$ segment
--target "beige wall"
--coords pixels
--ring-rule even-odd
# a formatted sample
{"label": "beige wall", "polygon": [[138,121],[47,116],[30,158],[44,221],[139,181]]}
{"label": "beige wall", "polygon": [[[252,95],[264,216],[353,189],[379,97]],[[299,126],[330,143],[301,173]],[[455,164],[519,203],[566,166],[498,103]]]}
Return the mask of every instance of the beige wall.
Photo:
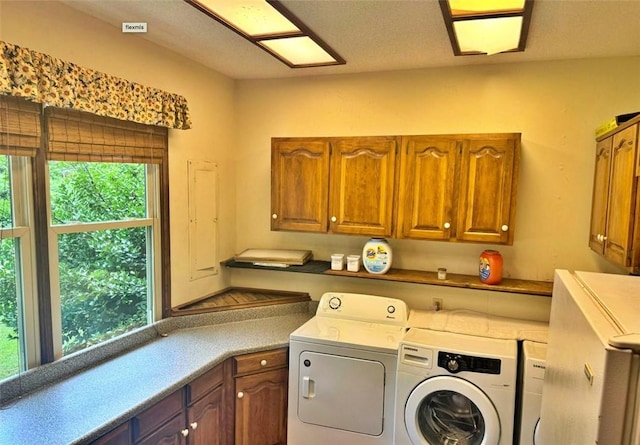
{"label": "beige wall", "polygon": [[219,180],[219,257],[231,256],[235,248],[235,171],[232,158],[234,138],[234,121],[233,114],[235,85],[233,81],[198,64],[148,42],[139,35],[121,33],[120,28],[112,27],[56,2],[48,1],[13,1],[1,0],[0,5],[0,39],[24,47],[136,82],[186,96],[192,114],[193,128],[187,131],[169,130],[169,148],[172,287],[172,304],[177,305],[208,294],[227,286],[224,273],[191,281],[189,270],[188,235],[187,164],[188,160],[213,161],[218,164]]}
{"label": "beige wall", "polygon": [[444,298],[445,308],[470,308],[496,314],[546,320],[551,299],[482,291],[468,291],[442,287],[264,271],[223,270],[217,276],[190,281],[188,267],[187,160],[211,160],[219,164],[219,256],[222,260],[248,247],[279,247],[312,249],[317,259],[327,259],[332,252],[359,253],[367,238],[335,235],[316,235],[270,231],[270,137],[279,136],[385,135],[499,132],[522,132],[522,157],[515,242],[512,247],[392,240],[395,267],[430,270],[446,266],[450,272],[476,274],[478,254],[486,247],[498,247],[505,259],[505,276],[550,281],[555,268],[622,272],[594,255],[587,247],[594,149],[593,129],[612,115],[638,110],[640,90],[632,86],[640,73],[639,57],[433,69],[401,72],[258,81],[234,81],[143,40],[139,35],[130,35],[55,2],[17,2],[2,0],[0,4],[0,39],[151,86],[184,95],[190,103],[194,127],[191,131],[170,131],[171,245],[173,306],[218,290],[229,285],[308,291],[315,300],[326,290],[365,292],[404,298],[414,308],[427,308],[434,296]]}
{"label": "beige wall", "polygon": [[[394,266],[429,271],[442,266],[455,273],[476,274],[479,253],[486,247],[495,247],[504,255],[504,276],[536,280],[551,280],[555,268],[621,272],[592,253],[587,247],[595,150],[594,128],[613,115],[639,110],[640,90],[631,87],[640,75],[640,58],[578,60],[525,64],[508,64],[285,80],[239,82],[236,110],[239,129],[236,138],[241,155],[238,165],[237,210],[237,251],[250,247],[279,247],[312,249],[316,258],[327,259],[331,253],[359,253],[367,238],[336,235],[323,236],[270,231],[269,161],[271,136],[315,136],[514,132],[522,132],[522,157],[518,195],[515,242],[512,247],[399,240],[390,240],[394,253]],[[311,291],[315,299],[327,290],[352,290],[401,297],[417,308],[429,307],[433,296],[444,296],[444,307],[464,307],[526,318],[545,319],[550,299],[516,296],[494,292],[462,291],[437,287],[342,278],[295,276],[278,272],[252,272],[232,270],[232,283]]]}

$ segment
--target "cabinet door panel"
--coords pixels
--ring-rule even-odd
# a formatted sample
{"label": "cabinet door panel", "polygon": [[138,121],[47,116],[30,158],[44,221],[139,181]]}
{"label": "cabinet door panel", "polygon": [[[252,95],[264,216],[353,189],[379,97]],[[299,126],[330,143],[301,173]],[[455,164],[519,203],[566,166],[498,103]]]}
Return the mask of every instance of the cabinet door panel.
{"label": "cabinet door panel", "polygon": [[[183,414],[184,404],[184,390],[181,389],[173,393],[135,417],[133,420],[134,432],[134,439],[136,442],[142,437],[146,436],[155,431],[162,425],[170,419],[174,419],[179,412]],[[184,425],[184,417],[182,414],[182,425]]]}
{"label": "cabinet door panel", "polygon": [[638,124],[616,133],[613,137],[611,161],[611,177],[609,189],[609,198],[607,226],[605,248],[605,257],[623,266],[629,266],[631,259],[629,255],[633,227],[632,220],[634,212],[636,196],[635,165],[635,148],[637,141]]}
{"label": "cabinet door panel", "polygon": [[513,173],[518,167],[513,165],[520,142],[515,138],[501,138],[499,139],[471,139],[463,145],[462,156],[460,167],[460,185],[458,213],[457,236],[458,240],[504,244],[512,244],[513,222],[510,217],[515,211],[515,200],[516,184],[513,180]]}
{"label": "cabinet door panel", "polygon": [[185,428],[185,418],[184,411],[170,420],[146,438],[140,441],[136,442],[136,445],[185,445],[186,440],[182,432]]}
{"label": "cabinet door panel", "polygon": [[236,395],[241,392],[243,397],[236,397],[236,414],[235,445],[286,445],[286,425],[288,386],[288,369],[284,368],[277,370],[264,372],[236,378]]}
{"label": "cabinet door panel", "polygon": [[400,236],[418,239],[426,239],[445,240],[451,238],[455,231],[456,222],[452,216],[455,209],[455,188],[456,184],[455,169],[457,150],[457,142],[451,138],[423,137],[418,136],[405,138],[403,142],[401,169],[399,184],[398,217],[398,225],[401,231]]}
{"label": "cabinet door panel", "polygon": [[329,143],[325,141],[299,139],[301,140],[276,139],[272,140],[272,167],[271,202],[272,213],[271,230],[286,230],[320,232],[326,232],[328,227],[329,151]]}
{"label": "cabinet door panel", "polygon": [[368,138],[349,138],[336,141],[331,157],[330,231],[336,233],[376,236],[391,236],[393,231],[393,208],[395,184],[397,138],[391,137],[370,137]]}
{"label": "cabinet door panel", "polygon": [[189,430],[188,445],[222,445],[224,442],[224,423],[222,401],[222,395],[223,391],[222,387],[219,387],[206,396],[193,404],[188,409],[188,424]]}
{"label": "cabinet door panel", "polygon": [[589,245],[591,249],[601,254],[604,254],[604,242],[603,238],[606,231],[607,203],[609,191],[610,171],[610,166],[612,143],[612,136],[597,143],[594,179],[592,199],[592,212],[591,219]]}

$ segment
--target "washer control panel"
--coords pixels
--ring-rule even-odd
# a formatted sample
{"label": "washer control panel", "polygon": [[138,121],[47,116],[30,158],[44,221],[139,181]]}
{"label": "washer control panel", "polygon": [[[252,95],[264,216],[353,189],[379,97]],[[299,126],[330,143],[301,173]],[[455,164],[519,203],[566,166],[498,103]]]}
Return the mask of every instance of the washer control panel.
{"label": "washer control panel", "polygon": [[328,292],[322,296],[316,312],[316,316],[339,318],[376,323],[385,323],[402,326],[406,325],[408,317],[408,310],[405,302],[398,299],[386,297],[363,294]]}
{"label": "washer control panel", "polygon": [[463,371],[478,373],[493,374],[500,374],[501,368],[501,360],[494,358],[479,357],[439,351],[438,356],[437,366],[444,369],[454,374]]}

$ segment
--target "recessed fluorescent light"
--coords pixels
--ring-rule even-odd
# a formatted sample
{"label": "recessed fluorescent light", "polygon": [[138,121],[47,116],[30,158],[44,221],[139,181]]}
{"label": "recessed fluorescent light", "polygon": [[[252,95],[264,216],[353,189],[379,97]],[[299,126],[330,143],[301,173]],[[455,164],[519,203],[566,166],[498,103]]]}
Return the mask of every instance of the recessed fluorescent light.
{"label": "recessed fluorescent light", "polygon": [[277,0],[184,0],[189,4],[221,23],[274,56],[292,68],[303,67],[335,65],[347,63],[338,54],[315,34]]}
{"label": "recessed fluorescent light", "polygon": [[280,55],[287,60],[293,65],[306,65],[306,66],[322,64],[331,64],[336,60],[321,47],[314,42],[310,37],[304,36],[296,37],[277,39],[262,40],[260,44],[265,46],[271,51]]}
{"label": "recessed fluorescent light", "polygon": [[526,43],[533,5],[533,0],[439,0],[444,19],[455,55],[498,54],[496,53],[524,51]]}

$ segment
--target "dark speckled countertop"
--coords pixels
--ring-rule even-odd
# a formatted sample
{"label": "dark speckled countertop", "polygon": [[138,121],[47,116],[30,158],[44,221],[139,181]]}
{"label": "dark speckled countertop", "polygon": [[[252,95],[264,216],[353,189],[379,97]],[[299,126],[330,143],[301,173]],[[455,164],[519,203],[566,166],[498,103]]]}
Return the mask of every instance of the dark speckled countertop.
{"label": "dark speckled countertop", "polygon": [[289,334],[314,315],[305,302],[271,310],[230,311],[221,315],[177,317],[155,327],[153,339],[126,351],[120,352],[100,364],[85,369],[21,396],[0,408],[0,445],[51,445],[86,444],[134,416],[213,367],[234,355],[287,346],[289,342]]}

